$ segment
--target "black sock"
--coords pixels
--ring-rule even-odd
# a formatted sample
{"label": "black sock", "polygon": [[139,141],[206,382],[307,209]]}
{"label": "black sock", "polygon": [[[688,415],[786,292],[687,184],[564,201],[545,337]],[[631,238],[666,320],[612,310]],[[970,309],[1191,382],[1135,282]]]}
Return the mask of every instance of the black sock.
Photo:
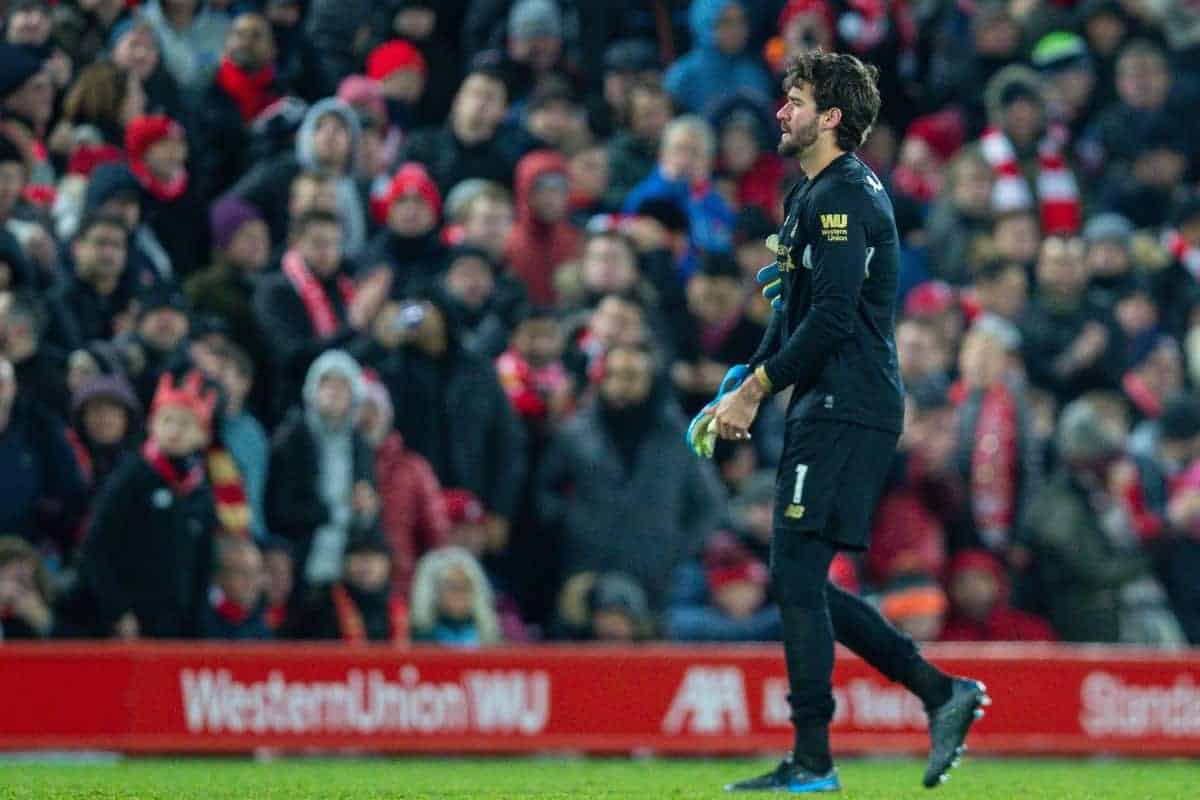
{"label": "black sock", "polygon": [[928,712],[941,706],[950,699],[953,688],[953,679],[922,657],[918,655],[912,661],[904,684],[920,698]]}
{"label": "black sock", "polygon": [[832,759],[829,747],[828,725],[814,725],[795,728],[795,740],[793,754],[793,763],[815,774],[822,775],[832,770]]}

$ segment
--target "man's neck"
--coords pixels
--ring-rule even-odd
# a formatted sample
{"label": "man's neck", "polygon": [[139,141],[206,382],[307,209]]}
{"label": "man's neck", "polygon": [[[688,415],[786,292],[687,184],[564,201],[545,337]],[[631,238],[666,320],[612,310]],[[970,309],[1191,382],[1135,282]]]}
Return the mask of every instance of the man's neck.
{"label": "man's neck", "polygon": [[832,143],[822,140],[818,140],[807,150],[800,155],[799,159],[801,168],[810,181],[815,179],[820,172],[824,170],[827,166],[846,152]]}

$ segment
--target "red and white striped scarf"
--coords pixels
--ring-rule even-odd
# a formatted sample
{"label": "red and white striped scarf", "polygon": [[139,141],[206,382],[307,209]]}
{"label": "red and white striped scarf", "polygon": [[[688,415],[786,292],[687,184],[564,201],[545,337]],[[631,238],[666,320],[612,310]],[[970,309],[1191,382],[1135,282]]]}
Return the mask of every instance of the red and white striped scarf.
{"label": "red and white striped scarf", "polygon": [[1193,277],[1200,279],[1200,247],[1189,244],[1179,231],[1174,229],[1164,231],[1162,238],[1162,244],[1179,263],[1184,266]]}
{"label": "red and white striped scarf", "polygon": [[[1043,231],[1046,235],[1073,234],[1079,230],[1081,222],[1081,207],[1077,182],[1062,154],[1065,133],[1055,125],[1049,131],[1038,147],[1039,171],[1036,182],[1037,199]],[[992,205],[994,213],[1034,207],[1034,198],[1029,185],[1021,171],[1014,148],[1006,135],[999,128],[989,127],[980,139],[982,154],[991,167],[995,178],[992,193]]]}
{"label": "red and white striped scarf", "polygon": [[978,419],[973,434],[975,443],[971,453],[970,483],[974,520],[985,545],[994,551],[1007,544],[1010,530],[1015,520],[1016,511],[1019,458],[1017,404],[1011,391],[1002,381],[986,391],[982,399]]}
{"label": "red and white striped scarf", "polygon": [[[281,262],[282,270],[304,304],[315,333],[321,339],[326,339],[334,335],[340,326],[336,313],[321,284],[308,268],[300,254],[294,250],[288,250],[283,256]],[[338,289],[347,308],[354,297],[354,286],[352,281],[344,275],[339,275],[336,280]]]}

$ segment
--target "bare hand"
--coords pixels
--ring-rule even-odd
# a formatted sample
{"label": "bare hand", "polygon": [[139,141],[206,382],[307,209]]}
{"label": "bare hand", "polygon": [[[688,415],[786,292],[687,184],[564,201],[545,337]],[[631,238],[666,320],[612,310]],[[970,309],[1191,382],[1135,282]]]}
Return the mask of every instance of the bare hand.
{"label": "bare hand", "polygon": [[383,267],[375,270],[357,285],[354,298],[351,302],[348,311],[349,322],[352,328],[361,332],[366,330],[388,299],[392,283],[392,274],[389,268]]}
{"label": "bare hand", "polygon": [[1088,322],[1072,346],[1079,363],[1087,366],[1095,362],[1104,352],[1108,343],[1108,331],[1102,324],[1094,322]]}
{"label": "bare hand", "polygon": [[766,393],[755,377],[750,376],[735,390],[722,397],[717,406],[713,421],[719,438],[730,440],[746,440],[750,438],[749,430],[757,414],[758,407]]}
{"label": "bare hand", "polygon": [[373,519],[379,510],[379,498],[373,487],[365,481],[359,481],[354,485],[352,497],[352,507],[356,515],[368,519]]}
{"label": "bare hand", "polygon": [[373,338],[382,346],[389,349],[395,348],[402,343],[405,337],[405,333],[397,324],[398,318],[401,308],[399,303],[389,301],[385,304],[380,312],[376,315],[371,327]]}

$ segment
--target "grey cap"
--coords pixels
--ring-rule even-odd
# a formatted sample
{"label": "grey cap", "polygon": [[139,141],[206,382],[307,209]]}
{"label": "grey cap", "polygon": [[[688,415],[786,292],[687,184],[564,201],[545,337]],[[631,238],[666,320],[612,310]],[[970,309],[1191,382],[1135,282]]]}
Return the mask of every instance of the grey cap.
{"label": "grey cap", "polygon": [[1113,212],[1109,212],[1093,216],[1085,223],[1082,234],[1085,244],[1089,246],[1105,241],[1116,241],[1127,246],[1129,237],[1134,233],[1134,226],[1128,218],[1121,214]]}
{"label": "grey cap", "polygon": [[1064,461],[1078,463],[1096,462],[1119,453],[1123,444],[1118,434],[1107,425],[1093,404],[1082,397],[1065,406],[1059,419],[1056,443],[1060,456]]}
{"label": "grey cap", "polygon": [[521,40],[540,37],[550,37],[561,38],[563,25],[560,12],[555,4],[549,0],[520,0],[512,8],[508,18],[508,34],[510,38]]}

